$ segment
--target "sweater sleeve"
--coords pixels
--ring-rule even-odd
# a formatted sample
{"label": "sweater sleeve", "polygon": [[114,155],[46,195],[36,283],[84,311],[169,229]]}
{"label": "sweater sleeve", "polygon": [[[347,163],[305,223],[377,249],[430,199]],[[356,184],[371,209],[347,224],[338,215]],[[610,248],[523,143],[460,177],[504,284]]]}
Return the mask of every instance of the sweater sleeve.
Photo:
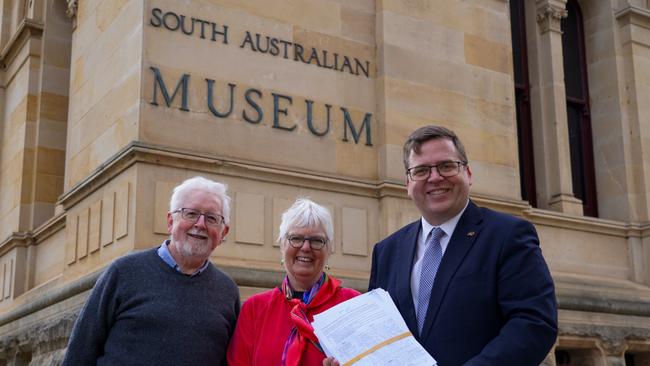
{"label": "sweater sleeve", "polygon": [[118,271],[114,263],[100,276],[74,325],[68,345],[67,350],[62,366],[87,365],[94,365],[104,352],[104,346],[111,328],[114,322],[118,303],[117,288]]}
{"label": "sweater sleeve", "polygon": [[249,300],[243,304],[235,329],[232,339],[231,339],[227,353],[227,357],[228,365],[233,366],[248,366],[253,364],[253,347],[255,343],[255,331],[254,327],[255,323],[255,305]]}

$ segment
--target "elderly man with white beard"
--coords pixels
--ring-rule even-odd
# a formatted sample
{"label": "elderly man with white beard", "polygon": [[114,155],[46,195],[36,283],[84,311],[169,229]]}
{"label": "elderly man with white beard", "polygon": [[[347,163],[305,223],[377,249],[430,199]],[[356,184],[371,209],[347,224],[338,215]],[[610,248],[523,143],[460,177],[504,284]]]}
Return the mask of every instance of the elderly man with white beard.
{"label": "elderly man with white beard", "polygon": [[209,261],[210,254],[223,240],[228,231],[230,204],[225,185],[200,177],[195,177],[185,181],[173,190],[167,220],[170,237],[158,247],[125,256],[113,262],[99,278],[74,326],[63,365],[225,365],[227,345],[234,330],[240,307],[238,288],[232,280]]}

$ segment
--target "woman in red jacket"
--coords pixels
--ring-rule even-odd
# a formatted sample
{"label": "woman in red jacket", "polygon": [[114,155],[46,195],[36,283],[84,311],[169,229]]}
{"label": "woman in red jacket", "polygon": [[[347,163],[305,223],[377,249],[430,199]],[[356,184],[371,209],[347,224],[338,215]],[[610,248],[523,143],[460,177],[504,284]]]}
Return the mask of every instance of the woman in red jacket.
{"label": "woman in red jacket", "polygon": [[359,294],[356,290],[342,287],[340,281],[328,275],[324,271],[328,258],[332,251],[333,225],[329,210],[305,198],[296,201],[282,216],[278,240],[281,245],[282,261],[286,271],[286,275],[280,287],[252,296],[243,304],[233,337],[230,343],[227,356],[229,365],[279,365],[284,366],[321,365],[325,356],[314,334],[311,324],[313,316]]}

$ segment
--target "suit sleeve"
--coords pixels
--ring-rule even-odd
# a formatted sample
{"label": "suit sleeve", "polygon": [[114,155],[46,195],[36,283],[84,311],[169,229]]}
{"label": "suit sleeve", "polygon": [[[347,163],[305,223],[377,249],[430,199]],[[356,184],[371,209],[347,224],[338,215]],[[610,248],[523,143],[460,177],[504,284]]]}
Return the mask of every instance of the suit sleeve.
{"label": "suit sleeve", "polygon": [[487,344],[479,355],[469,360],[465,366],[507,365],[536,366],[541,363],[556,340],[557,334],[557,306],[553,282],[539,246],[539,239],[533,226],[529,222],[518,220],[502,245],[499,257],[498,283],[497,298],[504,323],[497,337]]}
{"label": "suit sleeve", "polygon": [[368,291],[372,291],[373,289],[377,288],[377,275],[376,277],[377,272],[377,268],[378,264],[377,260],[378,254],[378,247],[376,243],[375,245],[372,254],[372,260],[371,271],[369,280]]}
{"label": "suit sleeve", "polygon": [[87,365],[94,365],[104,352],[104,346],[111,328],[114,322],[118,299],[117,290],[117,270],[113,264],[100,276],[74,325],[62,366]]}

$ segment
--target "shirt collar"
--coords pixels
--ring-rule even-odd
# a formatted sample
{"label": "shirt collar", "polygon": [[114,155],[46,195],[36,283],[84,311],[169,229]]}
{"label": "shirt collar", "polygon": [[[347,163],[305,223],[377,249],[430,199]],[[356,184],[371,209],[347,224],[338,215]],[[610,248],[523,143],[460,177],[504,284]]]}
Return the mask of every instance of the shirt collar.
{"label": "shirt collar", "polygon": [[425,234],[424,238],[427,238],[429,234],[435,227],[439,227],[449,237],[452,235],[462,215],[466,209],[469,203],[469,198],[463,209],[456,215],[450,219],[438,226],[434,226],[427,222],[423,216],[421,219],[421,223],[423,231]]}
{"label": "shirt collar", "polygon": [[[165,263],[178,272],[185,274],[181,271],[180,267],[174,259],[171,254],[168,247],[170,241],[169,239],[164,241],[162,245],[158,248],[157,253],[158,255]],[[201,267],[195,272],[188,276],[192,277],[200,274],[207,268],[209,264],[209,260],[206,260],[202,267]]]}

